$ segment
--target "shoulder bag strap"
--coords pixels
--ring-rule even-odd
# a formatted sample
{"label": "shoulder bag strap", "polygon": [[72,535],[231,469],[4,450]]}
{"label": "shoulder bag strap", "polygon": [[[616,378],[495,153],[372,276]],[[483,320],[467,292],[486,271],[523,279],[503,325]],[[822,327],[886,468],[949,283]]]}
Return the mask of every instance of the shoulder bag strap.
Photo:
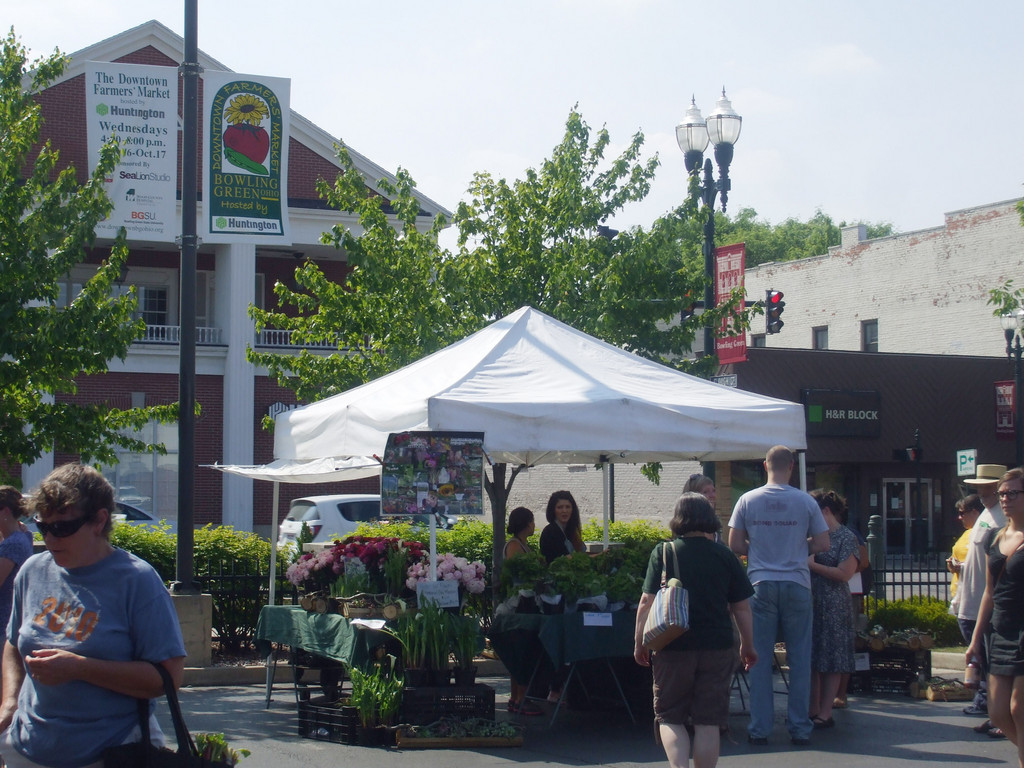
{"label": "shoulder bag strap", "polygon": [[[668,579],[667,574],[667,549],[672,548],[675,555],[674,545],[670,542],[668,542],[663,545],[662,554],[662,569],[661,588],[666,588]],[[676,568],[678,572],[678,563],[676,560]]]}
{"label": "shoulder bag strap", "polygon": [[174,726],[176,739],[178,746],[178,754],[183,757],[188,756],[197,756],[198,752],[184,721],[177,695],[170,674],[161,664],[150,662],[157,670],[163,681],[165,695]]}
{"label": "shoulder bag strap", "polygon": [[680,570],[678,560],[678,552],[673,542],[672,547],[674,562],[675,571],[674,572],[675,578],[680,579]]}
{"label": "shoulder bag strap", "polygon": [[149,721],[150,715],[149,699],[137,699],[137,707],[139,723],[141,734],[140,743],[143,745],[149,744],[151,740],[150,723]]}

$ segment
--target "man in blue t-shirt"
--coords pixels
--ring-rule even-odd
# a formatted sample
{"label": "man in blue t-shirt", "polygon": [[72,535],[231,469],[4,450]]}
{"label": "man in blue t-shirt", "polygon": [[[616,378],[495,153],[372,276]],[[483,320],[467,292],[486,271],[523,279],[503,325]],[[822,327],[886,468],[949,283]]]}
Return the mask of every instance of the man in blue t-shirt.
{"label": "man in blue t-shirt", "polygon": [[[730,520],[729,546],[737,554],[748,558],[747,575],[756,592],[751,600],[754,642],[759,659],[772,659],[775,641],[780,634],[785,642],[790,670],[787,726],[793,745],[808,745],[813,725],[809,717],[812,631],[812,601],[808,557],[829,547],[828,529],[818,505],[809,494],[789,485],[794,462],[792,453],[786,446],[775,446],[768,451],[764,465],[767,472],[767,484],[740,496]],[[774,713],[772,667],[770,663],[754,665],[750,672],[751,710],[748,738],[751,744],[764,745],[772,730]]]}

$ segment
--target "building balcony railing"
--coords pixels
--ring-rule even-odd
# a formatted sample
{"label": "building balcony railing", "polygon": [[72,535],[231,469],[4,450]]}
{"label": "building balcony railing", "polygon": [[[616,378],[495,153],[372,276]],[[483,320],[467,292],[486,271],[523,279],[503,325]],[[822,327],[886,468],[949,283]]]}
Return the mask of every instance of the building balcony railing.
{"label": "building balcony railing", "polygon": [[[153,325],[147,324],[145,330],[138,340],[141,343],[150,343],[176,345],[180,343],[180,326],[162,325]],[[196,345],[221,345],[221,329],[214,327],[208,327],[196,326]]]}
{"label": "building balcony railing", "polygon": [[255,347],[300,347],[310,349],[322,349],[335,351],[339,348],[337,341],[329,342],[318,342],[298,344],[293,343],[292,338],[293,332],[289,330],[271,329],[265,329],[256,333],[255,342]]}
{"label": "building balcony railing", "polygon": [[[338,351],[338,341],[297,344],[292,341],[293,331],[276,329],[265,329],[255,335],[255,347],[299,348]],[[143,334],[136,340],[140,343],[176,345],[180,343],[180,325],[156,325],[148,324]],[[222,334],[220,328],[196,326],[196,345],[222,345]]]}

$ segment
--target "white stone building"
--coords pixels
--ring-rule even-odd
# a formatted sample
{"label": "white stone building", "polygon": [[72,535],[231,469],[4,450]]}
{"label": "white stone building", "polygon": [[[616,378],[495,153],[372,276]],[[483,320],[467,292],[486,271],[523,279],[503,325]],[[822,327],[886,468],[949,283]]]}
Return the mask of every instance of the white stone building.
{"label": "white stone building", "polygon": [[[881,352],[997,356],[1005,355],[1005,343],[1000,324],[987,302],[988,291],[1012,277],[1020,285],[1024,263],[1024,228],[1013,200],[947,213],[942,226],[867,241],[863,225],[843,229],[841,245],[830,248],[828,254],[789,262],[765,264],[746,271],[747,300],[763,300],[766,289],[782,290],[786,304],[782,318],[785,324],[779,334],[765,335],[763,318],[755,321],[748,342],[751,346]],[[871,348],[872,332],[876,332],[875,347]]]}

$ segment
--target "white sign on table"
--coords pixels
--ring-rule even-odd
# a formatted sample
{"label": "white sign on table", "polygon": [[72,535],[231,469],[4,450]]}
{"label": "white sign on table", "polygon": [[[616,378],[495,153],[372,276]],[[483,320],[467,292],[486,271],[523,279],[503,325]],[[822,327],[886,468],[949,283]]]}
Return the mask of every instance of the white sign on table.
{"label": "white sign on table", "polygon": [[452,580],[442,580],[440,581],[425,581],[417,583],[417,599],[419,604],[423,605],[429,602],[443,608],[459,607],[460,603],[458,588],[459,582]]}

